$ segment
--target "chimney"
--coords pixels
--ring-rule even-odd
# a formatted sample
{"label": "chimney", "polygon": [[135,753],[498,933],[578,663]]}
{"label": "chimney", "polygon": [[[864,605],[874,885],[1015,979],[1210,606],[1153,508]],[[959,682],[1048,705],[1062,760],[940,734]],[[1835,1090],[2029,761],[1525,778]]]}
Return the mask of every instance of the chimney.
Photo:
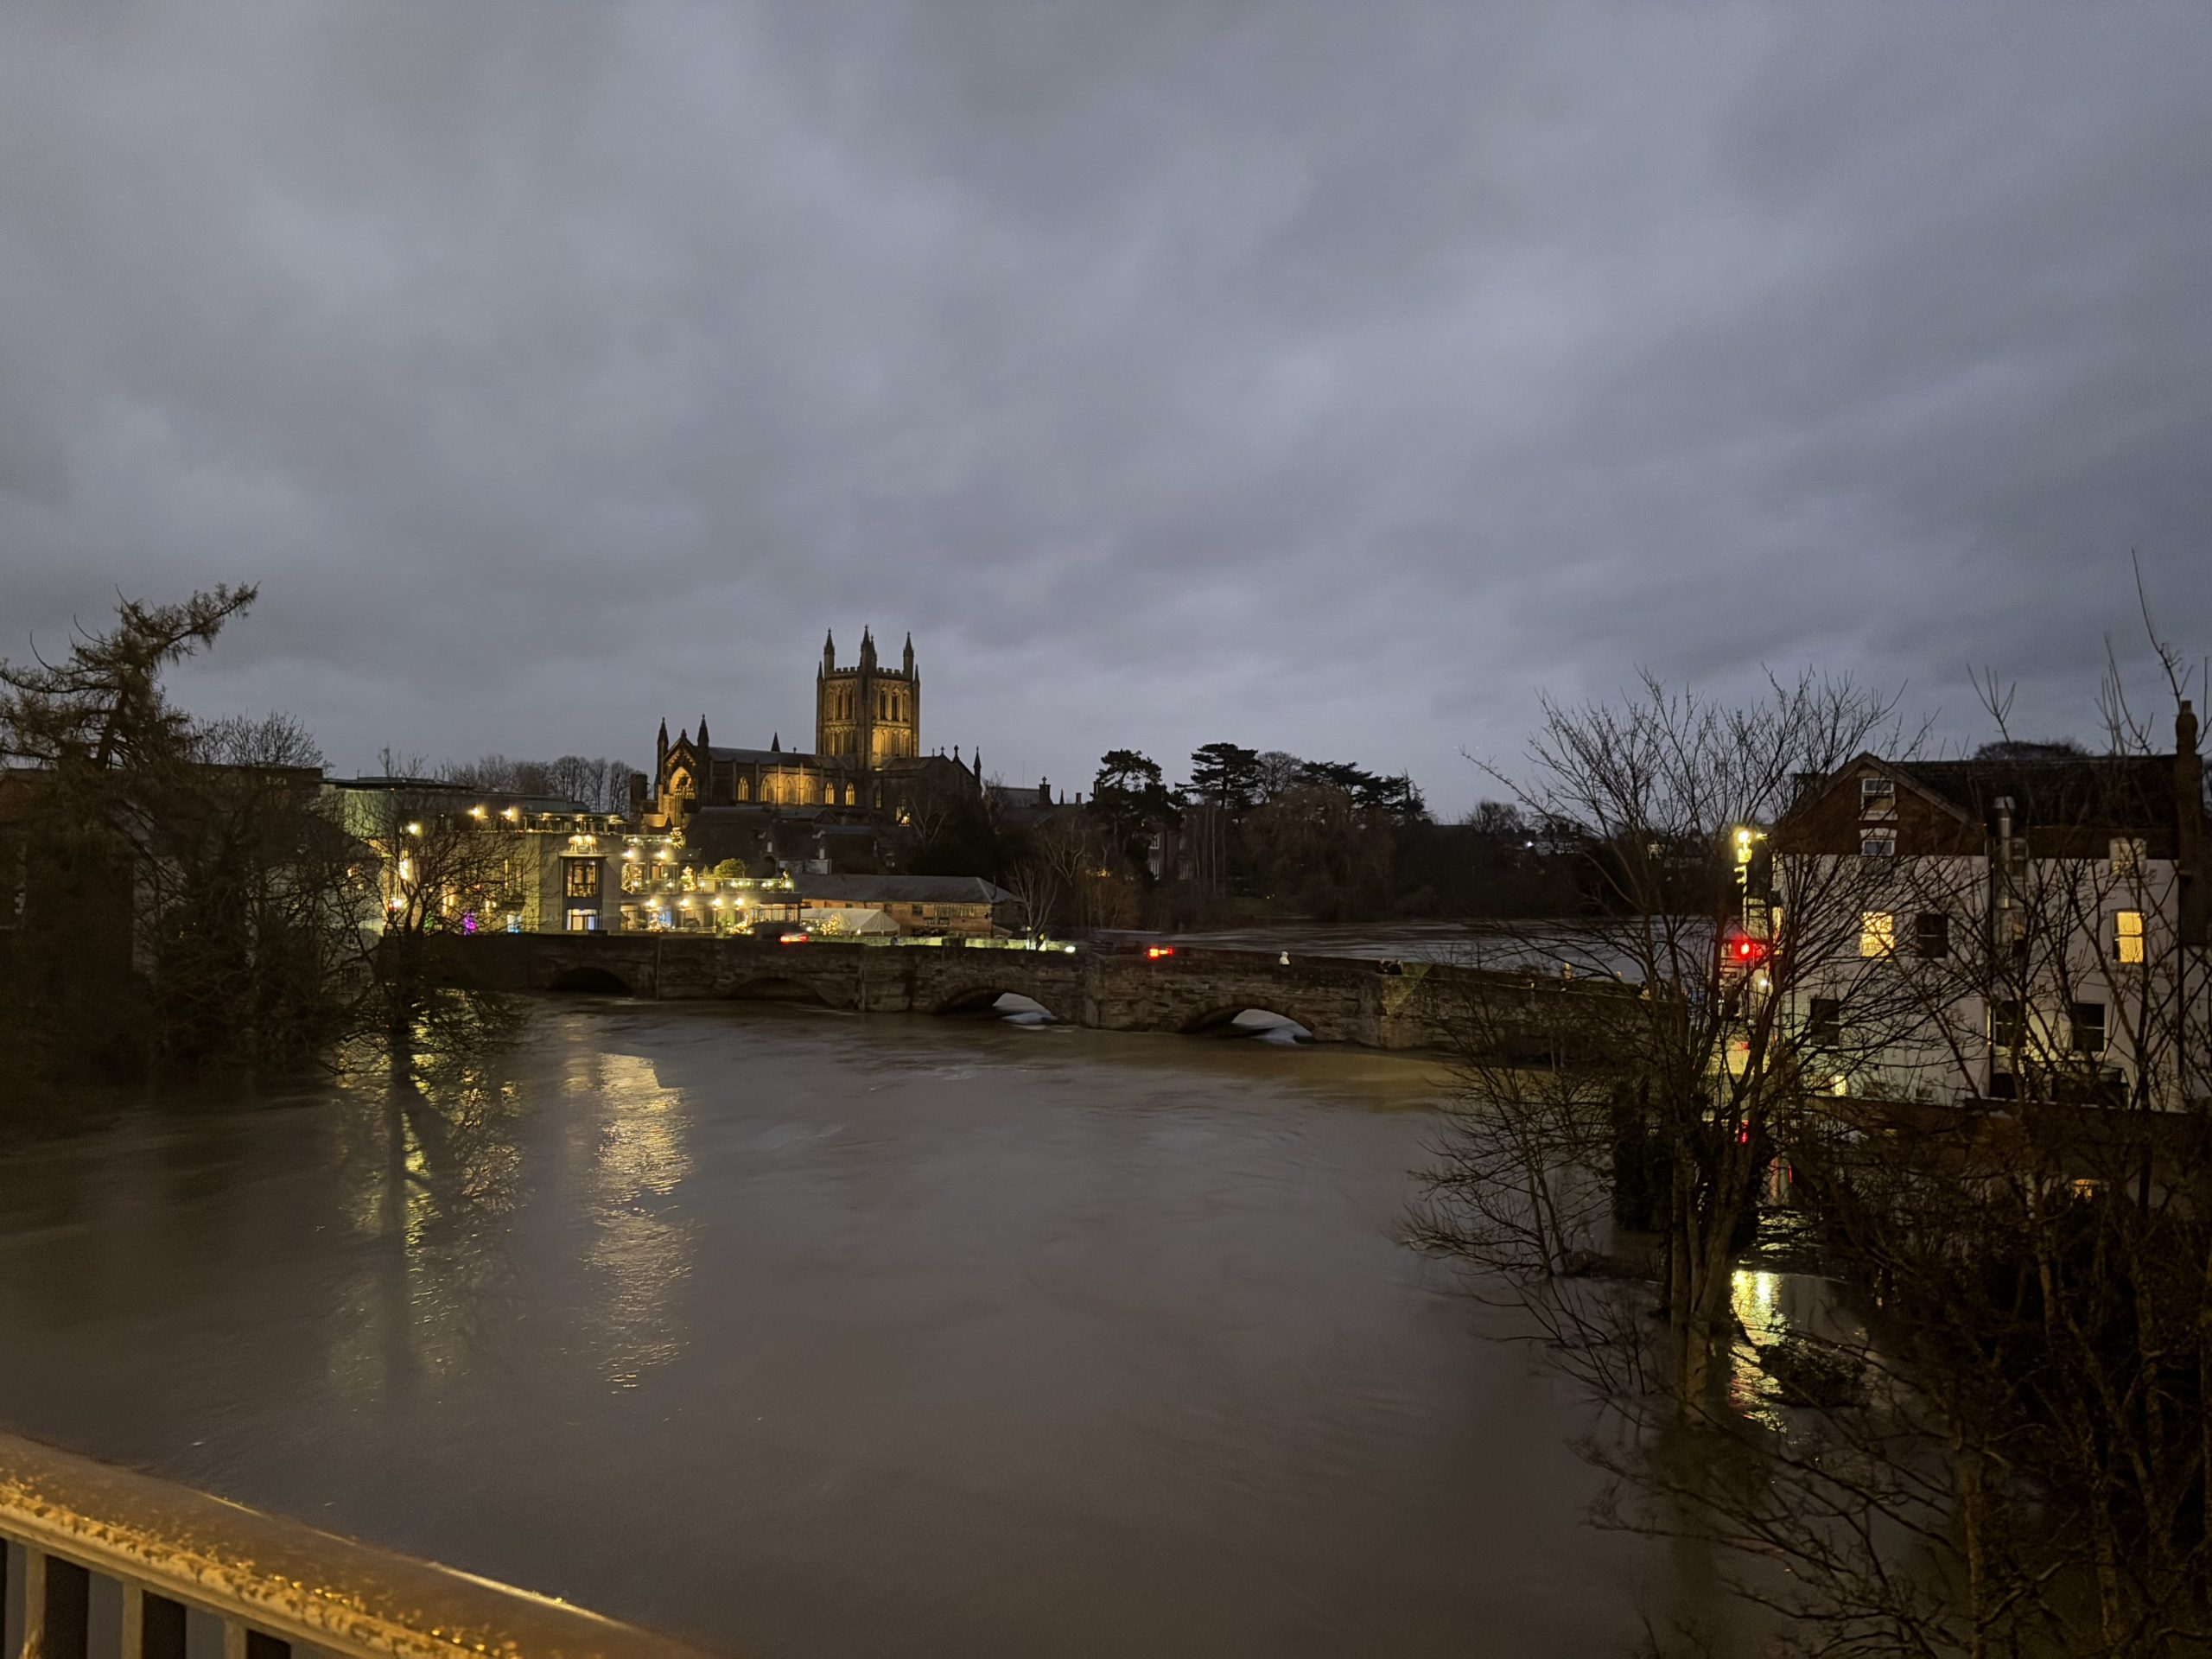
{"label": "chimney", "polygon": [[2177,817],[2176,860],[2178,891],[2178,924],[2182,940],[2200,946],[2212,942],[2212,893],[2208,893],[2205,864],[2205,816],[2203,764],[2199,750],[2199,726],[2190,699],[2181,699],[2177,714],[2174,768]]}

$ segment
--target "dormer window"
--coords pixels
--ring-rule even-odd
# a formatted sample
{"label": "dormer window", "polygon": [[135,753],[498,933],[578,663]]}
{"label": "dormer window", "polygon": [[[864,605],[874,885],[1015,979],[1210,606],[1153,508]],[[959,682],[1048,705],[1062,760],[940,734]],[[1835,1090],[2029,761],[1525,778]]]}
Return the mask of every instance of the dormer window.
{"label": "dormer window", "polygon": [[1861,817],[1870,818],[1892,818],[1896,813],[1897,798],[1895,779],[1885,777],[1867,777],[1861,779]]}

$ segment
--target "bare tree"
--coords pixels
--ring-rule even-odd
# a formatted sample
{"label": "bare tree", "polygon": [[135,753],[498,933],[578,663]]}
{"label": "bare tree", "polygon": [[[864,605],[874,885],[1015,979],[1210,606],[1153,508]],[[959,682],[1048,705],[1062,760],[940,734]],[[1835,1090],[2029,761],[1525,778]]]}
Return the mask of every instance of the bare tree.
{"label": "bare tree", "polygon": [[[1775,859],[1745,863],[1748,911],[1694,900],[1726,868],[1678,818],[1632,842],[1581,796],[1593,863],[1623,915],[1595,942],[1573,927],[1511,941],[1527,970],[1548,950],[1554,976],[1479,1000],[1460,1023],[1471,1096],[1434,1173],[1428,1239],[1483,1264],[1625,1420],[1630,1433],[1592,1440],[1590,1453],[1618,1475],[1612,1520],[1738,1551],[1739,1592],[1783,1615],[1793,1648],[1820,1655],[2169,1654],[2212,1648],[2212,1105],[2203,1092],[2212,1035],[2202,894],[2203,787],[2188,678],[2172,672],[2176,744],[2163,753],[2146,721],[2115,716],[2103,756],[2013,738],[1995,682],[1987,699],[2000,736],[1975,762],[1853,767],[1847,850],[1820,823],[1836,791],[1808,791],[1776,821],[1741,811],[1745,830],[1771,822]],[[1770,1324],[1713,1281],[1735,1268],[1759,1172],[1776,1152],[1837,1293],[1824,1319],[1794,1330]],[[1624,758],[1607,777],[1666,777],[1700,741],[1635,742],[1645,723],[1578,718],[1540,753]],[[1748,947],[1745,973],[1664,982],[1657,911],[1709,921],[1671,960],[1726,962],[1712,935]],[[1700,1334],[1675,1306],[1703,1281],[1724,1313]],[[1764,720],[1727,734],[1752,760],[1772,753]],[[1646,1224],[1658,1240],[1650,1289],[1629,1245]],[[1701,1337],[1708,1382],[1727,1371],[1726,1392],[1689,1390]],[[1889,806],[1889,785],[1929,796],[1920,817]],[[1841,738],[1879,703],[1813,726]],[[1695,1077],[1703,1100],[1669,1105],[1669,1090]],[[1864,740],[1812,744],[1834,765]],[[1672,873],[1648,885],[1637,846]],[[1651,1340],[1653,1305],[1667,1308],[1667,1342]],[[1673,894],[1665,906],[1630,905],[1655,886]]]}
{"label": "bare tree", "polygon": [[[1716,704],[1649,677],[1625,704],[1572,708],[1546,700],[1523,785],[1508,784],[1527,817],[1578,825],[1603,915],[1507,929],[1490,950],[1491,964],[1612,991],[1552,1012],[1573,1028],[1532,1048],[1529,1010],[1508,996],[1473,997],[1459,1023],[1463,1101],[1431,1186],[1421,1238],[1503,1277],[1608,1390],[1655,1377],[1686,1420],[1709,1418],[1732,1336],[1730,1270],[1755,1213],[1757,1180],[1771,1154],[1775,1114],[1804,1087],[1792,1048],[1780,1040],[1776,1021],[1806,963],[1830,959],[1861,927],[1866,877],[1853,869],[1804,869],[1748,907],[1750,861],[1734,858],[1789,806],[1801,777],[1826,774],[1875,741],[1899,741],[1892,699],[1808,675],[1743,708]],[[1618,1224],[1654,1235],[1648,1265],[1664,1316],[1664,1353],[1624,1357],[1619,1294],[1562,1296],[1561,1281],[1592,1262],[1629,1270],[1611,1239]]]}
{"label": "bare tree", "polygon": [[[480,819],[458,804],[451,790],[401,788],[358,798],[349,830],[361,852],[360,878],[375,896],[376,927],[360,930],[356,953],[362,986],[356,1029],[378,1045],[397,1074],[424,1058],[437,1060],[472,1055],[509,1039],[519,1025],[522,1012],[512,999],[487,991],[456,970],[451,940],[487,925],[515,904],[513,851],[495,820]],[[385,751],[381,765],[387,778],[420,776],[422,761]]]}

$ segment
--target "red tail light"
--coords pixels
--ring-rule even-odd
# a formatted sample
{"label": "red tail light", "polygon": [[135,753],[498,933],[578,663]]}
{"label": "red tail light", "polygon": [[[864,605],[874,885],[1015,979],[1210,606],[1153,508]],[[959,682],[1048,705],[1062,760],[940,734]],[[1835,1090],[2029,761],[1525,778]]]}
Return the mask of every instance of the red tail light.
{"label": "red tail light", "polygon": [[1173,957],[1175,953],[1173,946],[1154,945],[1147,948],[1147,959],[1153,960]]}

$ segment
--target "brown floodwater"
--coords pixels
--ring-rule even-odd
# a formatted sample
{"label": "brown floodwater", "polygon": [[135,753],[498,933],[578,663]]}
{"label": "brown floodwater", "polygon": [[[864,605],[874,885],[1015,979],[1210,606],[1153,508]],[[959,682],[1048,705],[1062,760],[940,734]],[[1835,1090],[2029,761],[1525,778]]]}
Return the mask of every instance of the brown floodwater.
{"label": "brown floodwater", "polygon": [[1582,1521],[1599,1482],[1567,1443],[1587,1424],[1571,1395],[1397,1232],[1434,1116],[1438,1080],[1422,1062],[1338,1050],[754,1007],[550,1002],[526,1046],[485,1077],[399,1108],[370,1081],[279,1096],[139,1103],[65,1133],[16,1131],[0,1159],[0,1424],[327,1526],[746,1653],[802,1655],[1607,1655],[1702,1594],[1679,1556]]}

